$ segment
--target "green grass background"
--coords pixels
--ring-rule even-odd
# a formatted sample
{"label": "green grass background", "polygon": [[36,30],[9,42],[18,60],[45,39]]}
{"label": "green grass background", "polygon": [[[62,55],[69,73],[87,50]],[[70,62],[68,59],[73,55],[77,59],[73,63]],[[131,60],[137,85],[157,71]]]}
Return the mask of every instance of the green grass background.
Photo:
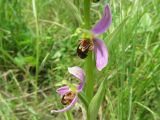
{"label": "green grass background", "polygon": [[[83,0],[0,0],[0,120],[61,120],[65,119],[65,114],[50,114],[50,109],[63,108],[60,104],[60,99],[56,92],[56,88],[64,84],[73,82],[76,80],[71,77],[67,71],[67,67],[74,66],[80,66],[84,68],[85,61],[78,58],[76,54],[76,48],[81,35],[78,28],[83,27]],[[93,1],[91,12],[91,21],[93,26],[100,17],[106,3],[109,3],[112,11],[113,21],[111,27],[104,34],[100,36],[105,42],[108,47],[109,53],[109,62],[106,68],[101,72],[96,71],[95,78],[97,83],[95,86],[95,90],[102,80],[107,79],[106,90],[107,90],[104,101],[99,111],[99,118],[103,120],[160,120],[160,0],[100,0],[99,2]],[[72,111],[75,120],[82,119],[82,113],[79,109],[79,106],[83,107],[81,102],[79,101]]]}

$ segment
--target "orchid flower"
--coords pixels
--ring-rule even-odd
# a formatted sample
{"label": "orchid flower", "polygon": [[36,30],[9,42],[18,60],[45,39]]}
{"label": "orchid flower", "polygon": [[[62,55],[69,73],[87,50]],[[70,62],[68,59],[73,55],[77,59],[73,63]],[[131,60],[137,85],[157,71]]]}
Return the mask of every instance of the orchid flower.
{"label": "orchid flower", "polygon": [[82,90],[84,85],[85,79],[85,75],[84,71],[79,67],[75,66],[73,67],[69,67],[68,69],[69,73],[73,75],[75,77],[79,79],[80,81],[79,85],[76,87],[77,88],[73,90],[68,87],[70,86],[64,86],[57,89],[57,93],[61,95],[62,96],[61,103],[64,105],[68,105],[64,108],[59,110],[51,110],[51,113],[58,112],[64,112],[68,110],[75,105],[78,99],[78,95]]}
{"label": "orchid flower", "polygon": [[99,35],[105,32],[109,27],[112,21],[112,17],[111,12],[109,6],[110,5],[106,5],[104,11],[102,18],[101,18],[95,26],[91,29],[92,37],[93,38],[86,38],[82,39],[79,45],[78,44],[77,52],[78,56],[83,59],[83,58],[87,57],[87,54],[89,50],[93,50],[95,52],[96,62],[96,66],[99,71],[100,71],[107,65],[108,61],[108,51],[106,46],[103,40],[102,40],[98,38],[97,39],[97,35]]}

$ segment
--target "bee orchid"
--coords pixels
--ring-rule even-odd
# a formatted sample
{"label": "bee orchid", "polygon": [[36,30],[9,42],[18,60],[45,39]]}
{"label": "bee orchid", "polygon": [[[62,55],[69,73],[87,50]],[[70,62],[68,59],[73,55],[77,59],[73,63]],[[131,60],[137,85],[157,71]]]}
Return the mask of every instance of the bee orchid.
{"label": "bee orchid", "polygon": [[84,84],[85,80],[85,75],[84,71],[79,67],[75,66],[73,67],[69,67],[68,69],[69,73],[73,75],[75,77],[79,79],[80,81],[79,85],[76,87],[77,88],[73,90],[68,87],[70,86],[64,86],[57,89],[57,93],[61,95],[62,96],[61,103],[64,105],[68,105],[64,108],[59,110],[51,110],[51,113],[58,112],[64,112],[68,110],[73,107],[76,103],[78,99],[78,95],[83,89]]}
{"label": "bee orchid", "polygon": [[108,29],[111,24],[112,20],[111,9],[110,11],[109,5],[106,5],[104,11],[102,18],[101,18],[95,26],[91,29],[92,37],[93,38],[86,38],[82,39],[79,45],[78,44],[77,52],[78,56],[83,59],[83,58],[87,57],[87,54],[89,50],[93,50],[95,52],[96,64],[97,69],[100,71],[107,65],[108,61],[108,51],[106,46],[103,40],[102,40],[98,38],[97,39],[97,35],[99,35],[103,33]]}

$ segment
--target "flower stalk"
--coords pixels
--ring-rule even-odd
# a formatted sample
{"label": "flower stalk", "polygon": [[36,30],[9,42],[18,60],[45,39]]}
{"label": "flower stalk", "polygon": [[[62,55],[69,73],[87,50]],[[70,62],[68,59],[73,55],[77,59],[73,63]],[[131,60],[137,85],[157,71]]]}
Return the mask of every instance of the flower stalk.
{"label": "flower stalk", "polygon": [[[95,64],[94,60],[94,56],[91,50],[88,54],[88,55],[86,59],[86,64],[85,62],[86,66],[85,70],[86,72],[86,83],[85,87],[86,85],[85,89],[86,95],[87,96],[89,101],[91,100],[93,96],[94,80],[94,64]],[[88,30],[91,28],[90,19],[90,12],[91,0],[84,0],[84,15],[85,29],[89,29]]]}
{"label": "flower stalk", "polygon": [[[103,81],[100,85],[96,93],[97,94],[93,94],[95,81],[94,76],[95,68],[99,71],[100,71],[104,68],[105,68],[108,62],[108,49],[103,40],[99,39],[98,35],[102,34],[108,29],[112,22],[112,16],[110,8],[108,4],[104,7],[103,15],[102,16],[100,20],[91,28],[90,18],[90,14],[91,0],[84,0],[84,19],[85,27],[86,31],[89,31],[91,33],[85,32],[83,37],[79,43],[77,49],[77,55],[82,59],[86,59],[85,66],[85,73],[81,68],[77,66],[71,67],[68,68],[68,72],[74,76],[75,78],[79,79],[79,84],[75,86],[72,86],[66,85],[57,89],[57,93],[62,96],[61,97],[61,102],[64,106],[66,106],[61,109],[56,110],[56,109],[51,110],[51,113],[54,113],[65,112],[69,110],[75,105],[78,100],[79,97],[83,103],[84,103],[87,114],[87,120],[96,120],[98,113],[98,111],[105,95],[105,86],[106,80],[103,80]],[[68,120],[72,119],[71,112],[67,112],[66,115]],[[83,93],[83,90],[85,84],[85,89]]]}

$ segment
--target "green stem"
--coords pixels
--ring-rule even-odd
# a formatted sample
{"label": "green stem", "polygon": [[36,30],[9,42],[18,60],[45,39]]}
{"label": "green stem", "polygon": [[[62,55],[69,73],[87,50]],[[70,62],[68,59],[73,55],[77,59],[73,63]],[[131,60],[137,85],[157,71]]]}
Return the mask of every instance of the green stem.
{"label": "green stem", "polygon": [[[88,56],[86,59],[86,85],[85,89],[86,95],[87,96],[89,101],[91,100],[93,96],[94,80],[94,59],[93,54],[94,53],[90,52],[89,51]],[[84,16],[85,28],[89,30],[91,28],[90,19],[90,12],[91,0],[84,0]]]}
{"label": "green stem", "polygon": [[95,81],[94,76],[94,60],[93,55],[94,55],[91,51],[90,53],[89,51],[88,56],[86,59],[86,89],[85,93],[86,91],[86,96],[87,96],[89,101],[92,99],[94,90],[94,83],[95,83],[94,79]]}
{"label": "green stem", "polygon": [[84,0],[84,17],[85,27],[86,29],[90,29],[91,25],[90,24],[90,12],[91,0]]}

